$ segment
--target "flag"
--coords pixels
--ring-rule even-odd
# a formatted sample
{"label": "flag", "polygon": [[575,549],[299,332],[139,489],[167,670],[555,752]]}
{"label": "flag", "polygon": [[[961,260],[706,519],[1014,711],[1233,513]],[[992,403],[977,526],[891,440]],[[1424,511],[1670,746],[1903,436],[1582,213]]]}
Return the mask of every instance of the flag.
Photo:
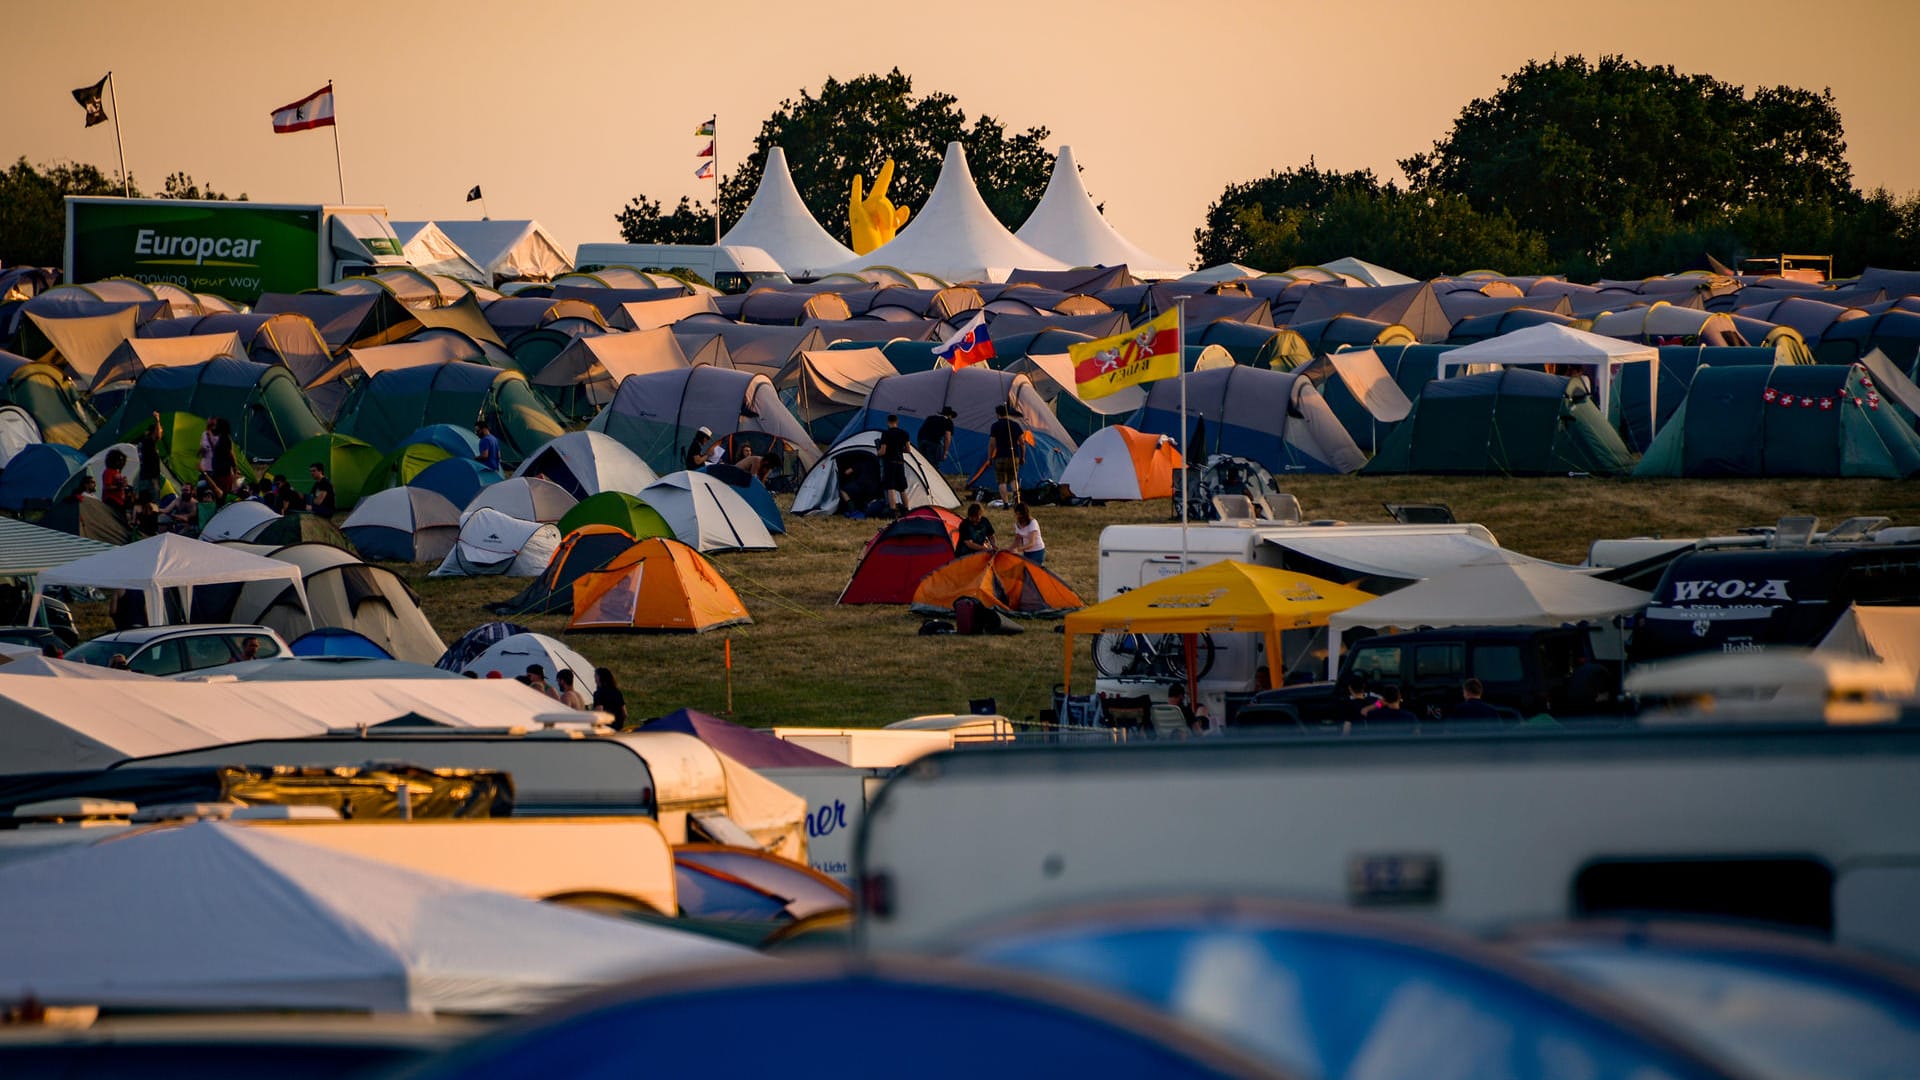
{"label": "flag", "polygon": [[104,92],[109,76],[105,76],[92,86],[73,89],[72,94],[77,103],[81,105],[85,111],[85,126],[89,128],[107,120],[103,98]]}
{"label": "flag", "polygon": [[713,162],[710,160],[702,163],[695,174],[696,178],[703,179],[711,178],[714,174],[713,166]]}
{"label": "flag", "polygon": [[481,186],[475,184],[467,194],[465,201],[469,202],[481,200],[483,198]]}
{"label": "flag", "polygon": [[277,133],[291,133],[319,127],[335,125],[334,113],[333,88],[330,84],[302,99],[272,111],[273,130]]}
{"label": "flag", "polygon": [[697,129],[694,134],[697,136],[713,136],[715,133],[715,122],[717,116],[702,123]]}
{"label": "flag", "polygon": [[1182,370],[1181,335],[1178,308],[1124,334],[1069,346],[1068,353],[1073,363],[1077,395],[1083,399],[1092,399],[1108,395],[1123,388],[1179,375]]}
{"label": "flag", "polygon": [[934,351],[935,360],[945,360],[956,370],[995,358],[995,350],[990,338],[985,313],[977,314],[937,347]]}
{"label": "flag", "polygon": [[695,156],[702,158],[711,158],[714,154],[714,143],[710,141],[706,147]]}

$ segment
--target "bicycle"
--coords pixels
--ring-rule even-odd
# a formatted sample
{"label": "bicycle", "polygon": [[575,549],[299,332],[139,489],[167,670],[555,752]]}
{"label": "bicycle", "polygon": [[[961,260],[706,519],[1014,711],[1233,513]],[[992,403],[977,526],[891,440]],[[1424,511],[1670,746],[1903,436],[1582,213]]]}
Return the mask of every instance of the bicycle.
{"label": "bicycle", "polygon": [[[1183,634],[1098,634],[1092,646],[1094,664],[1098,673],[1106,678],[1157,678],[1185,682],[1187,675]],[[1194,636],[1195,679],[1202,678],[1210,671],[1215,659],[1215,647],[1210,634],[1203,632]]]}

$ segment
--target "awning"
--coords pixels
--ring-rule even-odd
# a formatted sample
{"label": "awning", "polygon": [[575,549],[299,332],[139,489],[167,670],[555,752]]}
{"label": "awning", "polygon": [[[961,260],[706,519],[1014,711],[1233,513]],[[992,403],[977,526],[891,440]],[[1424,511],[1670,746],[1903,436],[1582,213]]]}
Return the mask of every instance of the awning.
{"label": "awning", "polygon": [[1419,580],[1471,564],[1495,558],[1512,563],[1536,563],[1563,569],[1569,568],[1503,549],[1478,537],[1464,533],[1358,536],[1316,535],[1313,529],[1303,529],[1301,536],[1270,536],[1265,540],[1287,552],[1350,571],[1360,576]]}

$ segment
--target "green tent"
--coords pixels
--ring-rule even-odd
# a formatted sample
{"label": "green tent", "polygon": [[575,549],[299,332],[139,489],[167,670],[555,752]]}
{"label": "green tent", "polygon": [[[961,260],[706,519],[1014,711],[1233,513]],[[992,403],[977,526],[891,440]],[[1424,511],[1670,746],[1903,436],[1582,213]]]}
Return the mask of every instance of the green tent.
{"label": "green tent", "polygon": [[1869,477],[1899,479],[1920,475],[1920,439],[1898,405],[1880,391],[1863,365],[1785,365],[1781,366],[1701,366],[1694,375],[1686,400],[1654,440],[1634,475],[1658,477]]}
{"label": "green tent", "polygon": [[[160,414],[161,436],[159,448],[163,466],[163,472],[182,485],[192,485],[201,478],[200,459],[200,445],[207,423],[201,418],[188,412],[164,412]],[[137,444],[140,437],[154,424],[150,416],[129,429],[119,441]],[[241,456],[236,455],[236,472],[250,484],[258,478],[258,471]]]}
{"label": "green tent", "polygon": [[85,448],[90,454],[122,440],[125,433],[148,420],[153,412],[186,412],[202,418],[225,417],[232,424],[238,456],[260,463],[278,458],[289,446],[327,431],[287,368],[231,358],[219,358],[201,364],[145,369],[114,413],[89,440]]}
{"label": "green tent", "polygon": [[656,510],[635,496],[619,491],[608,491],[590,496],[569,509],[559,520],[557,527],[564,537],[586,524],[605,524],[621,529],[637,540],[655,536],[674,537],[673,529]]}
{"label": "green tent", "polygon": [[12,354],[0,352],[0,405],[15,405],[30,414],[39,426],[44,441],[79,448],[85,444],[96,426],[95,418],[76,396],[71,380],[59,369],[51,365],[29,362]]}
{"label": "green tent", "polygon": [[512,466],[564,431],[563,426],[550,407],[519,372],[460,362],[382,371],[359,385],[342,408],[335,430],[363,440],[389,452],[416,429],[441,422],[469,428],[478,417],[486,419],[501,443],[502,462]]}
{"label": "green tent", "polygon": [[292,511],[271,522],[251,539],[249,543],[279,547],[298,543],[315,542],[327,544],[352,553],[355,549],[345,535],[331,522],[307,511]]}
{"label": "green tent", "polygon": [[338,510],[349,510],[368,490],[367,483],[384,461],[380,451],[361,440],[338,434],[326,434],[305,440],[290,448],[268,468],[270,472],[286,478],[294,488],[304,495],[311,495],[313,482],[310,466],[320,464],[333,484]]}
{"label": "green tent", "polygon": [[1588,396],[1582,383],[1524,368],[1508,368],[1480,374],[1427,382],[1408,417],[1394,428],[1375,457],[1360,471],[1372,474],[1545,475],[1582,474],[1623,475],[1632,467],[1631,453]]}
{"label": "green tent", "polygon": [[448,450],[436,445],[425,443],[415,443],[401,447],[382,458],[368,473],[364,480],[360,493],[362,497],[378,491],[411,484],[414,478],[430,466],[453,456]]}

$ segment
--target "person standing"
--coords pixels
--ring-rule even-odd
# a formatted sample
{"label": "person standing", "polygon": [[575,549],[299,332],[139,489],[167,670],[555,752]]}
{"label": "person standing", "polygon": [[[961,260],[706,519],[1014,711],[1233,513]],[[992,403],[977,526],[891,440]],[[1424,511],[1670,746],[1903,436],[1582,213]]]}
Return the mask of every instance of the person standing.
{"label": "person standing", "polygon": [[492,434],[488,423],[484,419],[476,421],[474,431],[478,441],[475,459],[485,467],[497,473],[501,470],[500,446],[498,438]]}
{"label": "person standing", "polygon": [[118,449],[110,449],[105,456],[105,467],[102,477],[100,498],[124,517],[132,505],[132,491],[125,477],[124,469],[128,463],[126,454]]}
{"label": "person standing", "polygon": [[1014,509],[1015,535],[1011,550],[1038,565],[1045,563],[1045,545],[1039,525],[1032,517],[1028,505],[1019,502]]}
{"label": "person standing", "polygon": [[882,486],[887,509],[896,519],[906,508],[906,454],[910,441],[906,432],[900,428],[898,414],[889,414],[886,420],[887,426],[880,434],[878,444],[882,469]]}
{"label": "person standing", "polygon": [[217,427],[217,419],[208,422],[203,430],[199,446],[198,464],[202,483],[212,485],[214,481],[214,448],[218,440]]}
{"label": "person standing", "polygon": [[994,528],[990,520],[985,517],[982,505],[976,501],[969,504],[965,517],[959,524],[956,547],[956,556],[964,556],[995,549]]}
{"label": "person standing", "polygon": [[921,454],[937,472],[941,470],[950,450],[957,412],[950,406],[943,406],[936,415],[927,418],[921,425],[918,435],[918,448]]}
{"label": "person standing", "polygon": [[216,417],[208,423],[213,436],[211,455],[212,480],[216,490],[223,494],[234,491],[237,481],[237,465],[235,449],[229,422],[224,417]]}
{"label": "person standing", "polygon": [[989,452],[999,496],[992,504],[995,508],[1004,508],[1019,501],[1019,487],[1020,448],[1025,435],[1025,428],[1012,417],[1009,409],[1005,404],[996,406],[996,419],[989,431]]}
{"label": "person standing", "polygon": [[327,477],[323,465],[317,462],[310,465],[312,483],[308,506],[312,512],[323,519],[332,520],[337,506],[335,492],[332,483]]}
{"label": "person standing", "polygon": [[613,725],[616,730],[625,728],[629,724],[625,699],[611,670],[605,667],[595,669],[596,686],[591,705],[594,710],[609,714],[613,720]]}
{"label": "person standing", "polygon": [[159,446],[162,433],[162,424],[160,415],[157,411],[152,414],[151,423],[137,439],[136,445],[138,458],[135,487],[137,494],[157,499],[161,493],[161,468]]}
{"label": "person standing", "polygon": [[577,688],[575,672],[568,668],[561,668],[556,672],[557,688],[557,695],[560,701],[570,709],[578,711],[587,711],[590,706],[588,698]]}

